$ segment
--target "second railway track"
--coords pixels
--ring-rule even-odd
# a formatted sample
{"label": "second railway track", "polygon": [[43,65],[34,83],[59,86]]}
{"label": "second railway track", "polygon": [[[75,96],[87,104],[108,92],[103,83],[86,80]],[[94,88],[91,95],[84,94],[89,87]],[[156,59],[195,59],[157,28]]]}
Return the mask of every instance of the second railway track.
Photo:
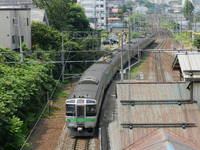
{"label": "second railway track", "polygon": [[[165,74],[163,66],[162,58],[162,54],[160,51],[159,53],[155,53],[154,56],[155,62],[154,60],[155,64],[155,74],[156,78],[155,76],[157,82],[166,82]],[[163,49],[163,48],[167,47],[168,43],[168,40],[164,40],[155,48],[159,49]]]}

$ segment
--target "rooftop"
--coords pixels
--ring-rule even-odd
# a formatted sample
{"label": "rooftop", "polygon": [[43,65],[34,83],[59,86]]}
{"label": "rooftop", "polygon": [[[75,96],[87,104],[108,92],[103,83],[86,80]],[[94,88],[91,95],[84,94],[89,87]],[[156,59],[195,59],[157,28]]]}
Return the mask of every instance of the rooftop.
{"label": "rooftop", "polygon": [[192,0],[193,4],[195,8],[195,9],[200,10],[200,1],[198,0]]}
{"label": "rooftop", "polygon": [[32,4],[32,0],[0,0],[0,9],[15,9],[26,8],[30,8]]}
{"label": "rooftop", "polygon": [[186,84],[183,82],[176,82],[178,83],[172,82],[163,83],[145,82],[131,82],[127,81],[125,82],[121,82],[117,83],[117,90],[119,91],[117,97],[118,95],[118,99],[123,100],[128,100],[130,96],[131,98],[131,100],[141,100],[145,101],[150,100],[158,100],[156,101],[163,100],[186,100],[190,99],[190,92],[191,91],[187,90],[187,84]]}
{"label": "rooftop", "polygon": [[200,53],[194,52],[188,52],[190,53],[186,52],[188,53],[183,53],[177,54],[174,60],[173,65],[174,66],[172,66],[174,70],[180,70],[184,79],[187,81],[199,81],[200,79]]}
{"label": "rooftop", "polygon": [[[199,129],[200,121],[200,113],[198,105],[193,103],[187,103],[179,105],[176,101],[186,102],[192,102],[190,99],[190,92],[187,88],[189,84],[182,82],[157,83],[155,82],[150,83],[148,82],[141,82],[125,81],[117,83],[116,87],[117,89],[116,112],[117,115],[115,121],[109,125],[109,132],[111,147],[111,149],[120,150],[169,150],[169,147],[174,150],[197,150],[200,146],[200,127]],[[185,124],[183,123],[194,124],[194,126],[189,126],[185,128],[181,125]],[[127,103],[133,101],[138,102],[134,105]],[[122,102],[126,101],[126,103]]]}
{"label": "rooftop", "polygon": [[177,135],[170,131],[166,129],[157,129],[151,133],[143,139],[138,140],[136,143],[132,144],[123,150],[195,150],[198,148],[191,142],[187,142],[187,139],[182,138],[182,137]]}
{"label": "rooftop", "polygon": [[47,26],[49,24],[48,20],[47,15],[44,9],[34,8],[32,8],[31,11],[31,20],[34,22],[39,22],[43,23],[46,22]]}

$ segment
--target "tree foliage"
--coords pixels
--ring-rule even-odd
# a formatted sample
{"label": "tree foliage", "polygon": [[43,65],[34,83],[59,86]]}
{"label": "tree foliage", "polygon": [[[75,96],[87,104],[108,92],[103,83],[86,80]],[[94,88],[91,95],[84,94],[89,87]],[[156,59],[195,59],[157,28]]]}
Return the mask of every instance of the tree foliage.
{"label": "tree foliage", "polygon": [[190,0],[186,0],[185,3],[183,10],[184,15],[186,19],[192,21],[192,19],[194,7]]}
{"label": "tree foliage", "polygon": [[200,35],[195,35],[195,39],[194,40],[193,45],[199,49],[200,49]]}
{"label": "tree foliage", "polygon": [[[38,45],[41,49],[45,50],[49,50],[51,49],[56,50],[61,49],[62,39],[62,33],[55,29],[46,25],[39,23],[35,23],[37,22],[33,23],[32,24],[32,46],[34,50],[38,48]],[[66,39],[66,36],[65,37]]]}
{"label": "tree foliage", "polygon": [[90,30],[89,23],[89,21],[85,15],[84,11],[82,7],[75,3],[71,0],[34,0],[34,3],[41,8],[44,8],[47,12],[50,24],[52,26],[56,29],[62,31],[85,31]]}
{"label": "tree foliage", "polygon": [[144,31],[145,29],[148,25],[147,19],[146,19],[145,15],[141,14],[132,14],[129,18],[132,25],[132,29],[138,30],[136,29],[141,28],[143,28]]}
{"label": "tree foliage", "polygon": [[[1,54],[0,58],[1,62],[0,67],[0,84],[1,82],[0,91],[0,146],[1,144],[0,150],[18,150],[23,143],[25,139],[28,130],[36,119],[37,118],[37,114],[40,110],[42,105],[46,102],[46,92],[52,89],[55,84],[55,82],[49,74],[50,70],[52,67],[51,65],[43,64],[24,64],[8,65],[3,62],[11,61],[18,61],[19,57],[17,53],[12,51],[12,55]],[[11,50],[7,49],[0,48],[0,52],[11,52]],[[26,57],[25,60],[34,61]]]}

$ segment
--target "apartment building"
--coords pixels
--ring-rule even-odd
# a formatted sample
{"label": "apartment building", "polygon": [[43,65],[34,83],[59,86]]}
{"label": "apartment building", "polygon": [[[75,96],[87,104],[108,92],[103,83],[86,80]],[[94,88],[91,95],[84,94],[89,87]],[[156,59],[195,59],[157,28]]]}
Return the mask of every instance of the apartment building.
{"label": "apartment building", "polygon": [[78,0],[77,3],[81,5],[85,10],[86,15],[89,19],[92,27],[96,28],[100,28],[104,29],[106,26],[106,0]]}
{"label": "apartment building", "polygon": [[19,49],[20,45],[20,43],[25,43],[30,50],[31,46],[31,10],[32,0],[0,0],[0,47],[4,47],[12,49]]}

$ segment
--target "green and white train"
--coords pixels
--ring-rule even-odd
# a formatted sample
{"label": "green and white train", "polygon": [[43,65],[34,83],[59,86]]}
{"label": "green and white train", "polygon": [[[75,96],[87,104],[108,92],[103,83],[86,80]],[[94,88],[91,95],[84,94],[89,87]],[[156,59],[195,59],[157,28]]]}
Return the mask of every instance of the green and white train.
{"label": "green and white train", "polygon": [[[117,72],[120,70],[121,50],[115,51],[112,55],[105,58],[101,58],[98,63],[94,64],[85,71],[74,90],[69,99],[65,100],[66,108],[66,120],[67,126],[70,131],[70,136],[94,136],[95,134],[97,124],[99,115],[100,115],[102,102],[103,100],[104,94],[108,86]],[[133,57],[137,55],[137,48],[143,49],[151,44],[154,40],[154,35],[150,35],[145,38],[139,39],[139,42],[131,44],[131,49],[129,52],[130,57]],[[127,64],[128,58],[128,46],[124,44],[123,59],[123,65]]]}

